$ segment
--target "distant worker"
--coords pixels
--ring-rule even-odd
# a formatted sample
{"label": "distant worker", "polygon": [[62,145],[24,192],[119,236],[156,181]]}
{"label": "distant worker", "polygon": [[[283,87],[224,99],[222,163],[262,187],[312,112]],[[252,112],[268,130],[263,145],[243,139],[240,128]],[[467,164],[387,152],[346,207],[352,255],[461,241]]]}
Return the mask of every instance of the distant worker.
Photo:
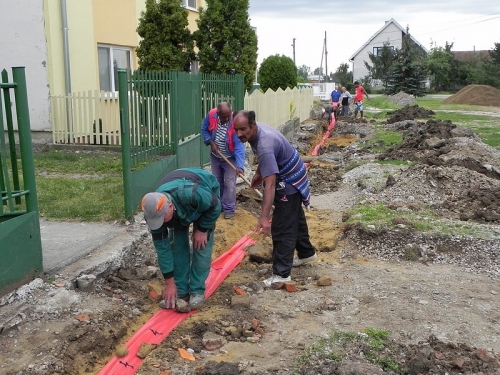
{"label": "distant worker", "polygon": [[346,87],[342,87],[341,90],[342,90],[341,101],[341,116],[346,117],[349,115],[349,108],[352,97],[352,96],[349,91],[347,91]]}
{"label": "distant worker", "polygon": [[356,106],[354,112],[354,118],[358,117],[357,116],[357,113],[360,112],[360,117],[362,120],[363,116],[363,99],[365,94],[367,99],[369,99],[369,97],[367,93],[363,87],[359,84],[359,80],[354,82],[355,90],[355,95],[354,102]]}
{"label": "distant worker", "polygon": [[335,87],[331,94],[332,103],[334,116],[336,120],[338,116],[338,112],[340,108],[340,98],[342,93],[339,90],[339,86],[337,85],[335,85]]}
{"label": "distant worker", "polygon": [[[221,212],[220,193],[219,184],[216,178],[210,173],[199,168],[185,168],[173,171],[165,176],[156,192],[149,193],[144,196],[141,204],[145,219],[151,232],[154,246],[157,253],[159,266],[165,280],[164,299],[160,305],[165,308],[178,308],[180,298],[189,304],[189,309],[201,308],[205,300],[205,282],[209,274],[211,263],[215,224]],[[193,250],[190,249],[189,234],[189,224],[193,224],[192,238]]]}
{"label": "distant worker", "polygon": [[[264,285],[269,288],[273,283],[291,281],[290,277],[292,266],[299,266],[317,259],[316,250],[310,241],[307,223],[302,204],[308,208],[310,203],[309,182],[305,166],[297,151],[280,132],[267,125],[255,122],[255,111],[240,111],[234,117],[234,128],[242,143],[249,142],[258,159],[258,165],[257,170],[252,180],[252,188],[264,186],[263,200],[261,212],[257,227],[257,231],[267,235],[271,232],[273,244],[272,267],[273,275],[264,281]],[[272,224],[270,224],[270,215],[273,204],[275,209],[272,218]],[[294,258],[294,250],[297,250],[298,258]]]}
{"label": "distant worker", "polygon": [[327,116],[328,124],[330,124],[332,117],[332,113],[334,112],[334,108],[333,105],[329,104],[324,104],[322,110],[321,118],[324,118],[326,113]]}
{"label": "distant worker", "polygon": [[[223,102],[209,112],[202,123],[201,131],[205,144],[211,146],[211,172],[217,179],[220,185],[222,206],[225,218],[230,219],[234,217],[236,205],[236,188],[237,174],[243,174],[245,158],[245,148],[236,135],[232,124],[233,116],[230,104]],[[226,162],[220,154],[224,155],[237,170],[237,172]]]}

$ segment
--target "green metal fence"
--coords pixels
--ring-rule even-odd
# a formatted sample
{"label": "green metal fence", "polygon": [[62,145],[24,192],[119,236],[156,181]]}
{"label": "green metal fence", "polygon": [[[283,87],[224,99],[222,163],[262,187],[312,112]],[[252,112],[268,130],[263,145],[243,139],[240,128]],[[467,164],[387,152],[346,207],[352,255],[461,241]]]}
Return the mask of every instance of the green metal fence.
{"label": "green metal fence", "polygon": [[130,218],[144,194],[157,188],[158,184],[165,174],[177,168],[191,166],[203,166],[209,163],[209,150],[203,143],[200,133],[203,117],[220,102],[227,101],[236,109],[243,109],[244,99],[244,86],[243,75],[192,74],[181,72],[152,72],[136,71],[131,74],[121,69],[118,74],[119,83],[120,124],[122,136],[122,154],[125,198],[125,216]]}
{"label": "green metal fence", "polygon": [[[0,92],[0,187],[2,202],[0,206],[0,294],[33,277],[43,271],[42,262],[42,254],[39,219],[30,125],[25,74],[24,67],[12,68],[13,81],[9,83],[7,70],[1,72]],[[14,103],[19,139],[19,153],[16,149],[14,134],[14,118],[12,110]],[[21,164],[17,165],[20,158]]]}

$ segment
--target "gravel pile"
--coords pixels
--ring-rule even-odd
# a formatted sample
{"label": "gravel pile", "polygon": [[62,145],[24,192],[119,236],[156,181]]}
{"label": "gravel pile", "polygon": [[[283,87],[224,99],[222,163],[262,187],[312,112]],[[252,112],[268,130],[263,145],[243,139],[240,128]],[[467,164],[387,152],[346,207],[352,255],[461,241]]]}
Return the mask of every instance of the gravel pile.
{"label": "gravel pile", "polygon": [[500,280],[500,233],[497,233],[497,239],[479,239],[474,237],[434,235],[400,230],[391,231],[372,229],[364,229],[359,226],[346,231],[346,237],[355,244],[360,255],[387,261],[414,261],[418,260],[424,263],[448,264],[457,266],[466,271],[476,274],[484,274],[495,280]]}
{"label": "gravel pile", "polygon": [[398,93],[390,96],[388,96],[387,101],[393,103],[403,106],[410,105],[415,103],[415,99],[413,96],[406,93],[402,91]]}

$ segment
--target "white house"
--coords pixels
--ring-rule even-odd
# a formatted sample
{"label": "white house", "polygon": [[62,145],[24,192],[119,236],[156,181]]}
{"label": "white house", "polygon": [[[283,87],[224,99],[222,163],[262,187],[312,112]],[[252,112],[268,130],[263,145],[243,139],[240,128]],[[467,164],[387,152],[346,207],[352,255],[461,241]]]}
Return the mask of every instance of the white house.
{"label": "white house", "polygon": [[[401,49],[403,38],[406,34],[406,30],[397,22],[392,18],[388,21],[386,21],[384,26],[380,29],[371,37],[350,57],[349,61],[353,63],[353,79],[358,80],[362,79],[369,74],[368,70],[365,65],[365,61],[371,63],[369,56],[369,53],[377,55],[382,48],[384,43],[388,42],[390,46],[394,47],[396,49]],[[417,46],[421,47],[424,51],[428,52],[429,51],[410,34],[410,38]]]}

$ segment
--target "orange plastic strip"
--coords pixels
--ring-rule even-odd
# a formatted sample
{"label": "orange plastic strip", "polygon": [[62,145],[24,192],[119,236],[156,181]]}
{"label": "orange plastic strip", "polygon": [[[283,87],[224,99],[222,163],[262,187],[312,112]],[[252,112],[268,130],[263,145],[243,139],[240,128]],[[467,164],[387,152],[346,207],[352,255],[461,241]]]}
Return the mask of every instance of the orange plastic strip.
{"label": "orange plastic strip", "polygon": [[[177,326],[188,317],[197,311],[192,311],[188,313],[179,313],[172,309],[159,311],[139,329],[125,345],[130,352],[124,358],[113,357],[97,375],[124,375],[135,374],[144,360],[136,356],[142,343],[151,344],[160,344],[168,335]],[[241,239],[228,251],[220,256],[212,262],[211,270],[206,282],[206,290],[205,294],[206,298],[210,297],[221,283],[238,264],[242,261],[246,254],[245,250],[248,246],[253,245],[256,241],[250,237],[251,231]]]}

